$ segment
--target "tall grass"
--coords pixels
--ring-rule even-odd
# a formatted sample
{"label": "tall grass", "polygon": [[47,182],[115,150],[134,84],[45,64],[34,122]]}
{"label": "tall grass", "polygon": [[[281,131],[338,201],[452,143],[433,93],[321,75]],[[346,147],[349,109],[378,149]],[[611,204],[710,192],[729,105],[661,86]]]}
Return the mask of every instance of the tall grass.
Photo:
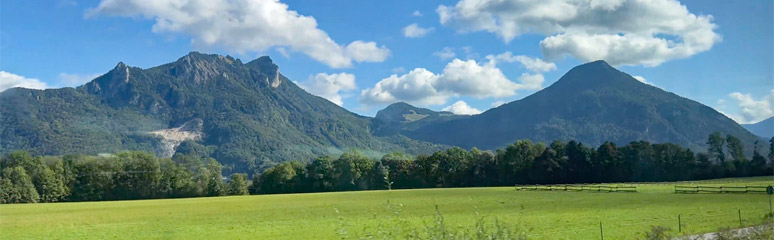
{"label": "tall grass", "polygon": [[[411,222],[401,216],[403,204],[395,204],[388,201],[383,206],[391,213],[387,216],[383,216],[381,221],[374,227],[365,227],[360,230],[354,229],[352,225],[343,217],[339,216],[339,226],[336,230],[337,235],[343,239],[399,239],[422,240],[426,239],[439,240],[527,240],[525,232],[517,226],[515,227],[506,224],[496,218],[479,217],[470,225],[450,225],[446,221],[437,204],[435,210],[432,218],[421,223],[417,224]],[[336,209],[337,214],[340,212]]]}

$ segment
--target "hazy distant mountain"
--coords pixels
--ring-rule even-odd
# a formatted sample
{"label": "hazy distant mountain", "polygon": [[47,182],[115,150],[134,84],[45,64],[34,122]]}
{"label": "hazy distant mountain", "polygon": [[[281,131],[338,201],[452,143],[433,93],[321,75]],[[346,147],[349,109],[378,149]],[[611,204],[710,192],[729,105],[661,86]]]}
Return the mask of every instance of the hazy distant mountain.
{"label": "hazy distant mountain", "polygon": [[574,140],[593,145],[597,145],[607,141],[623,144],[638,140],[644,140],[652,142],[671,142],[695,149],[704,149],[707,137],[711,132],[718,131],[737,136],[749,146],[758,138],[724,115],[709,107],[658,88],[638,81],[626,73],[620,72],[603,61],[597,61],[575,67],[549,87],[523,99],[506,104],[477,115],[424,125],[416,129],[408,129],[400,132],[412,138],[443,144],[459,146],[467,148],[474,147],[493,149],[512,143],[519,139],[548,142],[555,140]]}
{"label": "hazy distant mountain", "polygon": [[111,71],[78,88],[35,90],[16,88],[0,93],[0,153],[25,148],[36,154],[62,154],[75,153],[92,154],[130,149],[145,150],[171,156],[175,151],[190,152],[214,157],[226,165],[242,171],[259,168],[286,160],[308,160],[320,155],[333,154],[352,148],[383,152],[398,150],[414,153],[426,153],[440,148],[435,145],[415,141],[402,136],[374,137],[369,130],[373,119],[354,114],[324,99],[307,93],[281,74],[278,67],[267,56],[245,63],[227,56],[209,55],[193,52],[171,63],[147,69],[132,67],[120,63]]}
{"label": "hazy distant mountain", "polygon": [[774,116],[769,118],[761,121],[757,123],[749,124],[742,124],[742,126],[754,134],[760,136],[764,138],[769,139],[774,136]]}

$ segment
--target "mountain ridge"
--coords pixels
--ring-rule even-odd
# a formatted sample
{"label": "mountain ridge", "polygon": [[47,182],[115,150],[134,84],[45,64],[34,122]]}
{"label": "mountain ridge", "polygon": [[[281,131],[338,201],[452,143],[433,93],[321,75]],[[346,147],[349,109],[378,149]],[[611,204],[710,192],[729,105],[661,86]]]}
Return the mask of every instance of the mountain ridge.
{"label": "mountain ridge", "polygon": [[748,124],[741,124],[741,127],[742,126],[752,133],[761,137],[766,138],[770,138],[774,137],[774,117],[770,117],[768,118],[760,121],[756,123]]}
{"label": "mountain ridge", "polygon": [[592,145],[598,145],[608,140],[621,145],[632,141],[671,142],[680,144],[695,150],[704,150],[707,135],[715,130],[740,137],[748,146],[758,139],[730,119],[709,107],[694,101],[641,82],[601,61],[595,61],[574,67],[552,85],[522,99],[508,103],[473,116],[443,122],[400,133],[415,139],[467,148],[474,147],[485,149],[493,149],[500,148],[519,139],[529,139],[533,141],[549,142],[554,140],[577,141]]}
{"label": "mountain ridge", "polygon": [[708,133],[719,131],[737,136],[751,149],[752,142],[760,139],[712,108],[662,89],[642,83],[602,61],[591,62],[574,67],[553,84],[531,95],[472,116],[460,115],[415,107],[405,103],[391,104],[371,118],[351,112],[321,97],[310,94],[282,75],[277,65],[267,55],[245,63],[230,56],[192,52],[174,61],[145,69],[120,63],[106,73],[79,87],[41,90],[15,88],[0,92],[0,140],[0,153],[21,149],[31,150],[33,154],[57,155],[66,154],[94,154],[127,150],[146,150],[165,156],[176,153],[196,154],[217,159],[223,163],[227,171],[261,170],[283,161],[307,161],[319,155],[334,155],[352,149],[362,149],[373,158],[390,151],[402,151],[413,154],[428,153],[451,146],[495,150],[522,138],[547,143],[554,140],[579,141],[591,146],[609,141],[622,145],[631,141],[672,142],[697,150],[703,150]]}
{"label": "mountain ridge", "polygon": [[283,161],[297,160],[306,161],[320,155],[339,154],[350,149],[364,149],[366,153],[374,156],[391,151],[403,151],[415,154],[441,149],[438,145],[416,141],[400,136],[377,137],[370,133],[371,119],[348,111],[320,97],[309,94],[281,74],[278,66],[265,56],[243,64],[240,60],[225,56],[192,52],[176,61],[145,69],[133,67],[120,63],[110,71],[77,88],[38,90],[11,90],[0,93],[0,97],[9,101],[0,107],[0,130],[6,137],[0,138],[0,152],[29,148],[34,154],[56,155],[77,153],[93,154],[123,150],[144,150],[159,153],[169,152],[162,136],[149,133],[156,131],[177,128],[194,119],[200,119],[202,123],[200,140],[183,143],[186,149],[200,149],[208,157],[213,157],[225,164],[227,170],[259,170]]}

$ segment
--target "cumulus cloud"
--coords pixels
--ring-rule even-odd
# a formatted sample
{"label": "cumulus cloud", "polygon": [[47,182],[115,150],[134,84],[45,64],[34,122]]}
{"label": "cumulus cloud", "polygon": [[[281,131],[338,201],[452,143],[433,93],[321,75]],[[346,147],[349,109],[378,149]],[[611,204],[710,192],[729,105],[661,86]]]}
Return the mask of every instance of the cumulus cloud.
{"label": "cumulus cloud", "polygon": [[28,78],[18,75],[4,71],[0,71],[0,92],[4,91],[7,89],[18,87],[32,89],[45,89],[50,87],[45,83],[39,80],[34,78]]}
{"label": "cumulus cloud", "polygon": [[342,72],[342,73],[335,74],[319,73],[313,76],[311,76],[305,81],[298,84],[307,91],[315,95],[325,98],[334,103],[340,106],[343,104],[341,92],[344,92],[356,89],[355,76],[352,74]]}
{"label": "cumulus cloud", "polygon": [[453,93],[456,95],[471,96],[479,98],[490,97],[505,97],[514,95],[516,90],[520,89],[519,85],[511,81],[503,74],[501,70],[494,65],[490,64],[481,65],[474,60],[465,60],[455,59],[446,65],[440,77],[441,81],[437,82],[436,87],[443,92]]}
{"label": "cumulus cloud", "polygon": [[403,28],[402,31],[405,37],[410,38],[419,38],[425,36],[425,35],[433,30],[433,28],[424,28],[420,27],[417,23],[413,23]]}
{"label": "cumulus cloud", "polygon": [[360,98],[361,104],[370,105],[387,104],[402,101],[422,105],[437,105],[444,104],[449,97],[456,96],[468,96],[477,98],[498,97],[505,97],[514,95],[517,90],[532,88],[531,86],[513,82],[506,77],[499,68],[490,63],[479,63],[474,60],[465,60],[455,59],[448,63],[440,74],[436,74],[424,68],[417,68],[404,75],[399,76],[395,74],[376,83],[374,87],[362,90]]}
{"label": "cumulus cloud", "polygon": [[515,56],[509,51],[496,55],[489,55],[485,57],[489,60],[489,64],[494,65],[505,62],[509,63],[517,62],[532,73],[523,73],[519,78],[519,89],[524,90],[537,90],[542,88],[543,83],[545,80],[542,73],[552,71],[558,67],[553,63],[544,61],[538,58],[534,58],[522,55],[517,55]]}
{"label": "cumulus cloud", "polygon": [[76,87],[84,84],[100,76],[100,74],[78,74],[64,73],[60,73],[59,76],[59,85],[65,87]]}
{"label": "cumulus cloud", "polygon": [[[729,113],[726,115],[739,123],[755,123],[774,116],[774,89],[772,89],[768,95],[756,100],[751,94],[743,94],[739,92],[734,92],[728,95],[730,98],[735,101],[738,108],[736,112]],[[724,99],[723,103],[725,103]]]}
{"label": "cumulus cloud", "polygon": [[613,65],[635,65],[656,66],[666,61],[689,57],[708,50],[716,43],[722,40],[721,36],[713,31],[716,27],[711,15],[697,15],[690,13],[685,6],[674,0],[656,0],[650,1],[628,0],[592,0],[570,1],[552,0],[544,1],[508,0],[461,0],[454,6],[440,5],[436,11],[439,15],[441,24],[452,27],[461,32],[484,31],[495,34],[507,42],[520,35],[530,33],[542,34],[548,36],[540,42],[541,51],[546,59],[553,60],[569,55],[584,61],[604,60]]}
{"label": "cumulus cloud", "polygon": [[421,12],[417,10],[415,10],[412,14],[412,16],[419,17],[423,16]]}
{"label": "cumulus cloud", "polygon": [[358,62],[382,62],[389,56],[390,52],[386,47],[382,46],[381,47],[377,46],[375,42],[364,42],[359,40],[351,43],[345,48],[345,54]]}
{"label": "cumulus cloud", "polygon": [[345,46],[337,44],[327,33],[319,28],[314,17],[301,15],[295,11],[289,9],[287,5],[276,0],[158,0],[154,1],[136,0],[102,0],[97,7],[87,10],[86,17],[101,15],[107,16],[140,17],[155,20],[152,30],[157,33],[187,34],[192,37],[192,44],[196,46],[216,46],[240,53],[251,51],[258,52],[275,47],[284,47],[290,50],[303,53],[316,60],[334,68],[350,67],[353,62],[382,62],[389,54],[389,50],[384,46],[379,46],[374,42],[355,41]]}
{"label": "cumulus cloud", "polygon": [[442,109],[442,111],[446,111],[451,112],[455,114],[462,115],[473,115],[481,113],[481,111],[468,105],[466,102],[460,100],[454,103],[453,104]]}
{"label": "cumulus cloud", "polygon": [[437,52],[434,52],[433,55],[437,56],[442,60],[450,59],[455,57],[456,55],[454,51],[454,48],[448,47],[444,47],[443,49]]}
{"label": "cumulus cloud", "polygon": [[400,76],[394,74],[376,83],[374,87],[362,90],[360,100],[360,104],[370,105],[387,104],[402,101],[415,104],[428,105],[436,105],[445,103],[450,94],[440,92],[434,85],[438,82],[439,76],[423,68],[416,68],[408,73]]}
{"label": "cumulus cloud", "polygon": [[541,59],[537,58],[532,58],[527,56],[521,55],[514,56],[509,50],[503,53],[498,55],[489,55],[485,57],[494,63],[503,62],[513,63],[514,62],[519,62],[527,69],[534,72],[546,72],[555,70],[557,68],[555,64],[551,62],[546,62]]}

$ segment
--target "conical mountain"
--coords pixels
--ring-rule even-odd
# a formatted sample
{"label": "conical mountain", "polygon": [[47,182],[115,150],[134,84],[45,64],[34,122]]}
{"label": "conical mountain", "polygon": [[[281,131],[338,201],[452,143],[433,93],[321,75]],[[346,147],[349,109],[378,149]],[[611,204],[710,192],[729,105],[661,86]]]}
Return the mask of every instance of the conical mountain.
{"label": "conical mountain", "polygon": [[413,138],[438,143],[459,146],[468,148],[473,147],[492,149],[502,147],[519,139],[529,139],[534,141],[573,140],[592,145],[597,145],[607,141],[624,144],[634,141],[667,142],[676,143],[694,149],[704,149],[707,137],[710,133],[718,131],[739,137],[749,146],[758,138],[724,115],[709,107],[691,100],[638,81],[631,76],[612,67],[603,61],[595,61],[575,67],[550,86],[532,95],[473,116],[431,125],[425,125],[420,128],[402,133]]}

